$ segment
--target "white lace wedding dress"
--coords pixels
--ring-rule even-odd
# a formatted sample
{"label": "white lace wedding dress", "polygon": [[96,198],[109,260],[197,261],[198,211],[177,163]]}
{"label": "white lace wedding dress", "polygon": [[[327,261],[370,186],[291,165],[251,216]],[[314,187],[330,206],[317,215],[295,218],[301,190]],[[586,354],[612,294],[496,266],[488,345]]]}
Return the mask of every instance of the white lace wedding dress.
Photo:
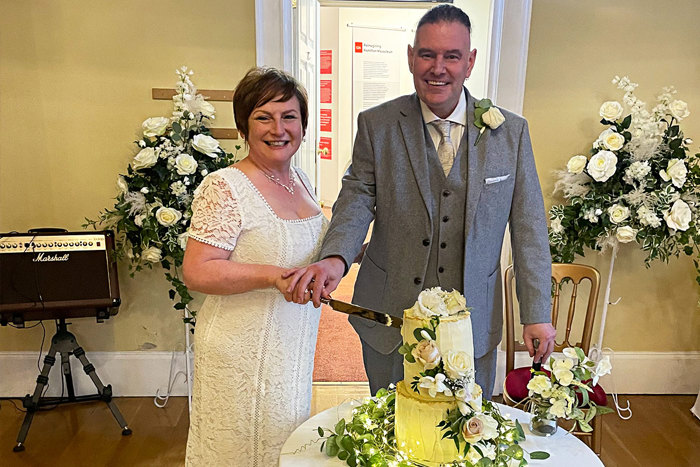
{"label": "white lace wedding dress", "polygon": [[[234,466],[268,467],[277,465],[281,447],[290,433],[309,416],[314,355],[320,311],[311,305],[288,303],[277,289],[270,288],[239,294],[220,296],[208,296],[197,316],[195,335],[195,365],[192,409],[187,445],[186,465],[199,467]],[[278,217],[248,178],[238,169],[229,167],[210,174],[197,190],[194,201],[190,238],[231,251],[230,260],[245,263],[274,264],[285,268],[306,265],[314,260],[328,223],[322,213],[301,220],[286,220]],[[297,170],[304,186],[297,184],[297,190],[310,189],[307,177]]]}

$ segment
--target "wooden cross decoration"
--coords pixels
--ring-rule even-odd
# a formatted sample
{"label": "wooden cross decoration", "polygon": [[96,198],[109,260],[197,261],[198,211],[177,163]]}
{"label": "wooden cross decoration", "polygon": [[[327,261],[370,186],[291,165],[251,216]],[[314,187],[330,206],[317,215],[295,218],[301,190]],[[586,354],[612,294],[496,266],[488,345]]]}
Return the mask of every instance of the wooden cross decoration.
{"label": "wooden cross decoration", "polygon": [[[207,101],[226,102],[232,102],[233,94],[233,90],[198,90],[198,93],[202,95]],[[212,137],[219,139],[239,139],[238,131],[234,128],[210,128]],[[171,100],[176,93],[176,90],[171,88],[152,88],[152,99],[157,100]]]}

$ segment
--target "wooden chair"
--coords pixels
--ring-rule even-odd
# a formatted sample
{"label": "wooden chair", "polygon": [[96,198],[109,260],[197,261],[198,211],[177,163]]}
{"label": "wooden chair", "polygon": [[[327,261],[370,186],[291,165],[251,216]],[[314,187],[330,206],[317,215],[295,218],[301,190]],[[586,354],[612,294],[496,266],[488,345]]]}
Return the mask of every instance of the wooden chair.
{"label": "wooden chair", "polygon": [[[588,355],[590,347],[600,284],[600,273],[594,268],[586,265],[553,263],[552,268],[553,297],[552,304],[552,324],[557,327],[559,316],[561,285],[567,278],[573,283],[570,301],[566,315],[566,325],[563,340],[555,343],[555,352],[560,352],[567,347],[580,347]],[[506,269],[504,284],[505,288],[506,354],[506,376],[503,393],[505,403],[512,406],[517,405],[528,396],[527,384],[531,377],[530,366],[515,369],[515,351],[527,351],[526,346],[517,340],[515,334],[514,302],[513,295],[514,270],[512,264]],[[576,302],[579,286],[584,279],[590,281],[590,288],[580,342],[572,341],[572,328],[576,311]],[[595,416],[591,422],[593,431],[589,433],[575,431],[571,432],[587,443],[596,454],[600,456],[601,436],[600,416]],[[590,396],[597,405],[607,405],[607,396],[598,384]]]}

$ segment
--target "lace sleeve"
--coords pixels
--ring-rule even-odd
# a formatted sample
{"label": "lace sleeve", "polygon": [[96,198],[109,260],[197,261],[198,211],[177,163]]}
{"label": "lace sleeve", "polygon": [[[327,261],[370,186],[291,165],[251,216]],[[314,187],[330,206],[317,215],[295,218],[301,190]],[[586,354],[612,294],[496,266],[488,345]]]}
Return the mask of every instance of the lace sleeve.
{"label": "lace sleeve", "polygon": [[192,218],[188,236],[199,241],[231,252],[235,247],[237,238],[241,230],[241,217],[237,199],[234,196],[228,183],[220,175],[212,174],[205,178],[195,192],[195,196],[192,205]]}

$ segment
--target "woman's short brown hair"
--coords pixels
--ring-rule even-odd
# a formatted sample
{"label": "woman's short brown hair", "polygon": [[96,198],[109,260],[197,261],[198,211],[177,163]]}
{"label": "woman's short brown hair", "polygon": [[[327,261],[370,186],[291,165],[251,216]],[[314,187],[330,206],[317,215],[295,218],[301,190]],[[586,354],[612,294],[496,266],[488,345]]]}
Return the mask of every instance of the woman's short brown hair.
{"label": "woman's short brown hair", "polygon": [[254,110],[280,96],[279,102],[285,102],[296,96],[299,102],[302,124],[305,133],[308,122],[308,100],[306,91],[303,87],[294,77],[283,71],[272,67],[256,67],[249,70],[237,86],[234,92],[233,101],[234,118],[239,132],[247,139],[248,135],[248,119]]}

